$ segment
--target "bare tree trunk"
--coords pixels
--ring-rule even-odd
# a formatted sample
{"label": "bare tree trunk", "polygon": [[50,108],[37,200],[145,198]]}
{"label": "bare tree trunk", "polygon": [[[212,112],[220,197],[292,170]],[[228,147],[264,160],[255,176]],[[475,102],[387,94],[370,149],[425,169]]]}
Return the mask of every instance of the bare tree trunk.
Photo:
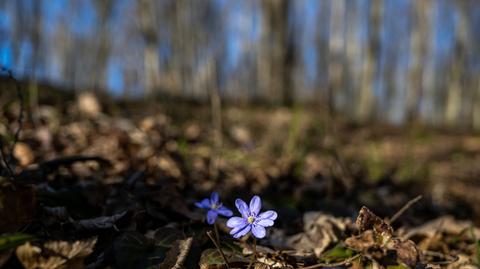
{"label": "bare tree trunk", "polygon": [[95,69],[92,75],[92,83],[94,90],[97,90],[106,88],[106,72],[107,64],[110,52],[110,41],[109,36],[108,23],[113,5],[112,0],[96,0],[95,2],[99,16],[100,20],[100,25],[97,30],[97,35],[99,38],[97,48],[94,54]]}
{"label": "bare tree trunk", "polygon": [[31,115],[37,115],[35,113],[38,109],[38,96],[37,73],[37,68],[40,62],[41,33],[42,25],[42,15],[41,13],[42,1],[38,0],[33,2],[33,12],[32,25],[30,25],[30,40],[32,47],[32,52],[30,64],[30,73],[28,89],[29,89],[30,104],[30,108],[32,111]]}
{"label": "bare tree trunk", "polygon": [[448,94],[445,113],[445,123],[449,126],[457,126],[465,124],[465,119],[462,115],[462,110],[465,105],[463,98],[467,89],[468,85],[466,85],[466,73],[467,57],[466,53],[470,42],[469,40],[468,25],[467,19],[464,8],[463,3],[459,3],[459,20],[457,21],[455,29],[456,37],[454,49],[454,53],[452,56],[452,63],[450,66],[450,81],[448,90]]}
{"label": "bare tree trunk", "polygon": [[262,0],[263,29],[258,59],[258,77],[260,92],[273,103],[281,103],[285,105],[290,105],[293,101],[293,70],[296,60],[295,45],[292,33],[289,29],[288,17],[291,4],[291,0]]}
{"label": "bare tree trunk", "polygon": [[359,30],[358,23],[358,6],[353,2],[346,10],[346,29],[345,38],[346,42],[345,46],[344,73],[342,80],[344,81],[343,93],[345,101],[345,112],[349,117],[354,118],[357,110],[355,108],[358,102],[357,96],[357,92],[359,81],[359,69],[356,65],[356,61],[358,60],[360,48],[357,36],[357,31]]}
{"label": "bare tree trunk", "polygon": [[362,122],[371,119],[374,108],[374,90],[376,78],[378,73],[377,66],[377,61],[379,60],[380,44],[380,29],[382,24],[383,0],[373,0],[370,5],[368,29],[368,44],[365,49],[364,56],[365,54],[365,59],[363,60],[362,69],[361,84],[360,95],[358,99],[357,112],[357,119]]}
{"label": "bare tree trunk", "polygon": [[338,93],[341,92],[342,79],[343,75],[343,59],[345,44],[344,36],[345,10],[346,4],[344,0],[336,0],[331,2],[330,30],[329,47],[328,83],[327,98],[329,106],[328,109],[330,115],[336,114],[335,113],[337,106]]}
{"label": "bare tree trunk", "polygon": [[422,89],[423,67],[425,63],[428,47],[428,38],[432,23],[428,14],[431,7],[431,0],[425,0],[423,1],[413,1],[411,5],[412,9],[412,28],[410,41],[409,70],[407,85],[407,92],[405,105],[406,121],[411,123],[417,119],[419,113],[420,101],[422,97]]}
{"label": "bare tree trunk", "polygon": [[158,84],[160,72],[158,49],[158,43],[156,29],[157,25],[155,19],[155,8],[153,0],[139,0],[137,3],[137,9],[139,21],[139,27],[145,43],[143,56],[146,94],[149,95],[153,93],[159,86]]}
{"label": "bare tree trunk", "polygon": [[319,32],[316,33],[316,46],[318,54],[317,59],[317,78],[316,82],[317,86],[319,92],[317,93],[319,101],[325,109],[328,107],[328,94],[327,96],[328,88],[328,70],[329,60],[328,62],[329,54],[329,39],[330,17],[330,1],[320,1],[319,6],[318,21],[318,25]]}

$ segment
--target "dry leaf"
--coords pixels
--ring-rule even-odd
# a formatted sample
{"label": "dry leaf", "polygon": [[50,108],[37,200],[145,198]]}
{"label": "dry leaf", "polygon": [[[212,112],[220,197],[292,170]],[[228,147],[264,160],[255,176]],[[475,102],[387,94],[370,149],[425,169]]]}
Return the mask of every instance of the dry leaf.
{"label": "dry leaf", "polygon": [[397,256],[399,260],[409,266],[414,267],[417,263],[419,259],[419,252],[414,242],[410,240],[404,241],[402,241],[398,239],[393,239],[393,249],[396,250]]}
{"label": "dry leaf", "polygon": [[381,218],[377,216],[367,208],[368,207],[363,206],[360,211],[355,223],[358,229],[362,231],[373,229],[377,234],[383,237],[383,241],[385,242],[392,237],[393,233],[393,228]]}
{"label": "dry leaf", "polygon": [[92,253],[97,240],[95,237],[84,241],[67,242],[65,241],[54,241],[46,242],[43,246],[43,248],[32,245],[28,242],[18,247],[16,251],[16,255],[18,259],[26,269],[61,269],[84,268],[83,263],[83,259]]}
{"label": "dry leaf", "polygon": [[96,96],[91,93],[86,92],[82,92],[78,97],[77,104],[79,111],[83,114],[87,116],[95,117],[99,115],[101,111],[101,108]]}
{"label": "dry leaf", "polygon": [[346,218],[337,218],[327,214],[319,212],[310,212],[304,214],[304,232],[290,237],[287,240],[287,244],[298,250],[313,250],[318,257],[332,244],[336,243],[344,237],[344,232],[351,223],[350,219]]}
{"label": "dry leaf", "polygon": [[345,242],[348,247],[358,251],[365,251],[372,247],[376,245],[375,237],[374,234],[373,230],[368,230],[358,235],[360,236],[353,236],[346,239]]}
{"label": "dry leaf", "polygon": [[20,165],[23,167],[25,167],[33,163],[35,159],[34,153],[28,144],[20,142],[18,142],[15,146],[14,150],[13,151],[13,156],[18,160]]}

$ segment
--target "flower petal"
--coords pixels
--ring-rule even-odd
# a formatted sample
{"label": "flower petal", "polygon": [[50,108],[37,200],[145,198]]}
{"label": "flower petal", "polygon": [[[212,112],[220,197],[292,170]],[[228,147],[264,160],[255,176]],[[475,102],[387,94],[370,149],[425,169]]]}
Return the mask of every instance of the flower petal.
{"label": "flower petal", "polygon": [[261,219],[266,219],[275,220],[277,217],[278,216],[276,212],[272,210],[270,210],[265,212],[264,212],[258,215],[258,218]]}
{"label": "flower petal", "polygon": [[210,200],[206,198],[204,199],[200,202],[196,202],[195,205],[196,206],[199,208],[207,209],[210,208]]}
{"label": "flower petal", "polygon": [[209,210],[207,213],[207,223],[211,225],[212,224],[214,224],[218,216],[217,212],[214,210]]}
{"label": "flower petal", "polygon": [[253,235],[256,237],[260,239],[265,237],[266,233],[266,229],[262,226],[258,225],[253,225],[252,230]]}
{"label": "flower petal", "polygon": [[217,209],[218,214],[222,215],[226,217],[230,217],[234,214],[233,213],[231,210],[224,206],[221,206],[221,207]]}
{"label": "flower petal", "polygon": [[248,224],[246,220],[244,218],[238,217],[232,217],[227,221],[226,226],[230,228],[234,228],[240,226],[241,224],[243,228],[243,226]]}
{"label": "flower petal", "polygon": [[250,211],[253,216],[257,216],[260,211],[261,207],[261,200],[259,196],[255,196],[251,199],[250,204]]}
{"label": "flower petal", "polygon": [[[250,231],[252,227],[253,226],[249,224],[247,225],[242,229],[239,230],[235,229],[233,229],[230,233],[232,234],[234,238],[239,238],[245,235],[249,232],[250,232]],[[236,232],[233,231],[237,230]]]}
{"label": "flower petal", "polygon": [[244,218],[246,218],[248,217],[250,213],[247,205],[244,201],[240,199],[236,199],[235,204],[237,208]]}
{"label": "flower petal", "polygon": [[255,225],[257,225],[265,227],[273,226],[274,225],[274,221],[270,219],[258,219],[255,221]]}
{"label": "flower petal", "polygon": [[231,231],[230,229],[230,234],[232,235],[237,233],[241,230],[244,229],[247,225],[251,225],[250,224],[246,222],[244,223],[240,223],[240,224],[236,226],[235,225]]}
{"label": "flower petal", "polygon": [[216,192],[212,192],[210,199],[212,204],[219,204],[219,194]]}

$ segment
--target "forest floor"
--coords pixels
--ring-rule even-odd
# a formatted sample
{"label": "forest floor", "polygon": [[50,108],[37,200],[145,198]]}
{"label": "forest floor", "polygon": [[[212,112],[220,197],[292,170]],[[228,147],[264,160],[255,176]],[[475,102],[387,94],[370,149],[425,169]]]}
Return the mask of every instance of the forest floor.
{"label": "forest floor", "polygon": [[[122,101],[85,94],[73,95],[41,90],[39,104],[33,114],[26,99],[24,113],[14,90],[0,91],[0,135],[4,144],[0,182],[0,268],[247,268],[252,264],[252,268],[310,268],[337,267],[360,268],[478,268],[480,260],[480,211],[479,180],[480,136],[466,132],[451,132],[420,127],[403,128],[379,124],[355,125],[343,119],[326,117],[320,110],[311,107],[275,108],[260,106],[224,106],[221,119],[213,117],[209,106],[187,101]],[[224,218],[219,217],[215,225],[220,233],[218,238],[208,231],[216,230],[205,221],[205,211],[196,207],[194,203],[209,197],[212,192],[219,192],[222,203],[239,216],[234,200],[240,198],[248,202],[255,194],[262,198],[263,210],[276,210],[278,217],[265,238],[259,240],[253,256],[252,235],[236,240],[231,237]],[[20,129],[18,140],[14,135]]]}

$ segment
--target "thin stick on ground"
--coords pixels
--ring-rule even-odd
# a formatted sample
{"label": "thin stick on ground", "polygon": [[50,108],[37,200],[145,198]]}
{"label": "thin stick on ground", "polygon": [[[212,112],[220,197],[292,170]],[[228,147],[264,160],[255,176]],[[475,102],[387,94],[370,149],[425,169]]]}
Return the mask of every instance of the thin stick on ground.
{"label": "thin stick on ground", "polygon": [[407,210],[414,204],[420,200],[422,199],[422,195],[419,195],[406,203],[401,209],[397,211],[389,221],[390,225],[391,224],[396,220]]}
{"label": "thin stick on ground", "polygon": [[215,240],[214,236],[211,231],[207,231],[207,235],[211,240],[219,252],[227,267],[228,268],[230,268],[229,263],[227,258],[221,249],[220,244],[220,243]]}
{"label": "thin stick on ground", "polygon": [[341,266],[350,264],[350,263],[361,256],[361,254],[357,254],[343,261],[334,263],[320,263],[313,265],[305,267],[302,268],[305,269],[311,269],[323,267],[328,267],[328,268]]}
{"label": "thin stick on ground", "polygon": [[439,258],[444,260],[442,261],[432,261],[428,262],[429,264],[442,265],[448,265],[453,263],[459,260],[459,256],[448,255],[439,252],[431,251],[426,250],[428,251],[423,251],[423,253],[425,256],[429,256]]}

